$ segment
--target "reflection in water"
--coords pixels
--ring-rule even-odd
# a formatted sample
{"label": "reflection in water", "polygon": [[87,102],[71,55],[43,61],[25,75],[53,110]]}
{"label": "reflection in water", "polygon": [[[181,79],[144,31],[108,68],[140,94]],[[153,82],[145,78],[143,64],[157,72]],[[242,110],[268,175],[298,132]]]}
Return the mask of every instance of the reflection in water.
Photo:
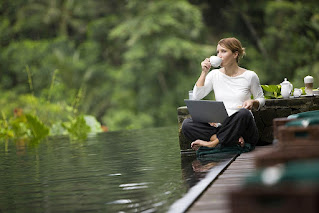
{"label": "reflection in water", "polygon": [[206,172],[214,166],[217,165],[217,162],[211,162],[203,165],[199,160],[194,160],[192,163],[192,167],[194,172]]}
{"label": "reflection in water", "polygon": [[64,137],[57,137],[46,140],[35,146],[29,146],[23,141],[5,143],[0,141],[0,212],[51,212],[70,211],[133,212],[166,212],[170,205],[185,194],[187,190],[205,175],[206,171],[217,162],[197,160],[195,156],[181,156],[179,151],[177,129],[171,127],[140,130],[102,133],[91,137],[86,141],[72,141]]}
{"label": "reflection in water", "polygon": [[219,154],[207,155],[205,156],[197,159],[195,154],[191,155],[185,155],[181,156],[181,164],[183,176],[185,180],[188,185],[188,189],[192,187],[205,177],[208,172],[221,162],[227,161],[229,159],[235,156],[235,154],[229,153],[217,153]]}

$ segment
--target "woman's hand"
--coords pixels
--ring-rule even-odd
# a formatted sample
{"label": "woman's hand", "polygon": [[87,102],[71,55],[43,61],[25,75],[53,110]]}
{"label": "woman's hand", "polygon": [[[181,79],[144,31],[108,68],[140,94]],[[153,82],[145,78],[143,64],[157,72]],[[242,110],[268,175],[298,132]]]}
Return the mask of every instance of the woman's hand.
{"label": "woman's hand", "polygon": [[204,86],[205,82],[206,75],[207,75],[211,67],[211,64],[209,58],[206,58],[205,60],[201,62],[202,71],[200,76],[196,83],[197,88],[198,87],[200,87]]}
{"label": "woman's hand", "polygon": [[207,58],[205,60],[201,62],[202,71],[206,73],[208,73],[209,69],[210,71],[211,65],[210,60],[211,59]]}
{"label": "woman's hand", "polygon": [[210,126],[218,127],[219,124],[217,123],[210,123],[209,122]]}
{"label": "woman's hand", "polygon": [[259,106],[259,102],[257,100],[253,100],[249,99],[251,100],[247,100],[244,102],[242,107],[248,109],[248,110],[252,110],[253,108],[257,109]]}

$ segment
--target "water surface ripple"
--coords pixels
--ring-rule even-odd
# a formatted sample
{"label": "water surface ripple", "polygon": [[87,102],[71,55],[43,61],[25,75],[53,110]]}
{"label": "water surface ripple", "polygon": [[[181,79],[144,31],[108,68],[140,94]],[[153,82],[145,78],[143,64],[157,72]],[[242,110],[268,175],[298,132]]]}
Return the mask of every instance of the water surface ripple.
{"label": "water surface ripple", "polygon": [[177,127],[171,127],[160,128],[104,133],[89,137],[86,141],[71,141],[66,137],[56,137],[45,140],[37,145],[31,146],[22,141],[16,141],[0,142],[0,212],[75,212],[79,211],[90,212],[165,212],[173,202],[182,197],[193,184],[204,176],[206,167],[193,157],[181,157],[178,142]]}

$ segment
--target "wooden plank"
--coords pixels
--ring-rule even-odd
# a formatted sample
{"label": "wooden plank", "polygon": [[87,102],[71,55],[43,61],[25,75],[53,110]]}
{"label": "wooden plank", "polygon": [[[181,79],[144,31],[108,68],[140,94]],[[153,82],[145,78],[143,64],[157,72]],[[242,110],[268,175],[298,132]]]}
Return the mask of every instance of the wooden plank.
{"label": "wooden plank", "polygon": [[253,151],[248,153],[244,153],[237,157],[218,177],[202,195],[189,209],[187,212],[192,213],[220,212],[225,213],[229,213],[230,211],[229,205],[230,205],[229,197],[228,193],[241,185],[247,175],[248,175],[255,170],[254,159],[257,153],[265,152],[274,146],[271,145],[270,146],[258,147]]}
{"label": "wooden plank", "polygon": [[211,169],[207,174],[204,179],[203,179],[197,184],[191,188],[185,196],[178,200],[172,205],[168,211],[168,212],[175,213],[184,212],[188,210],[188,209],[201,195],[211,184],[222,172],[226,168],[230,165],[230,163],[239,155],[235,154],[233,156],[226,160],[222,162],[220,162]]}

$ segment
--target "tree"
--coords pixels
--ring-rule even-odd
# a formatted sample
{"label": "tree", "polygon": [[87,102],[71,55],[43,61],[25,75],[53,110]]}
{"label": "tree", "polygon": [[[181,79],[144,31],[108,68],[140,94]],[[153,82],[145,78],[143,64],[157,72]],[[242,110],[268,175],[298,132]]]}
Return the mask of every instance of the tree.
{"label": "tree", "polygon": [[319,33],[318,28],[315,27],[318,22],[319,9],[313,3],[309,3],[282,1],[269,1],[265,10],[265,34],[263,38],[263,42],[269,53],[269,57],[266,63],[266,68],[265,72],[272,73],[267,80],[268,82],[277,83],[281,82],[286,77],[294,82],[295,86],[303,86],[303,78],[307,75],[314,75],[315,78],[319,78],[319,75],[315,67],[318,67],[319,52],[318,45]]}
{"label": "tree", "polygon": [[[189,81],[190,76],[197,76],[198,65],[201,59],[210,54],[213,49],[210,45],[201,44],[203,25],[200,11],[186,1],[151,1],[141,4],[140,1],[130,1],[127,5],[123,22],[114,29],[112,31],[110,35],[112,39],[121,41],[125,46],[122,59],[122,68],[118,84],[121,85],[117,87],[115,93],[127,94],[120,97],[112,97],[113,102],[117,103],[117,110],[123,112],[127,110],[134,113],[132,114],[136,116],[132,120],[147,116],[147,120],[152,120],[153,125],[158,126],[167,125],[176,120],[176,107],[180,106],[183,102],[183,97],[187,98],[188,90],[192,89],[195,78]],[[112,114],[107,113],[106,119],[112,120],[114,111],[112,110]]]}

